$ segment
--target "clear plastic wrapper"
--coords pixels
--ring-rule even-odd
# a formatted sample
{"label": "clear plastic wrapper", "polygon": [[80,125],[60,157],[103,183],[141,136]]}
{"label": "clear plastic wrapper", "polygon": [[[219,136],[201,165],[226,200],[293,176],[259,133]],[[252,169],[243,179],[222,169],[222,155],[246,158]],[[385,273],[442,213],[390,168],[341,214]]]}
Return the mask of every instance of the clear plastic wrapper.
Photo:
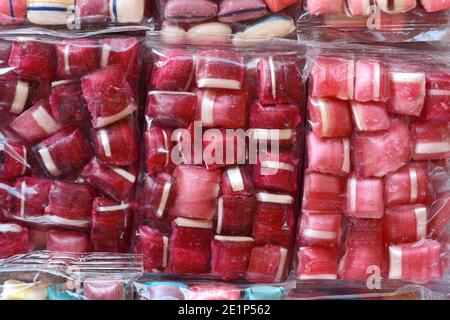
{"label": "clear plastic wrapper", "polygon": [[265,45],[241,49],[226,44],[215,48],[198,45],[166,45],[157,37],[148,39],[153,61],[153,69],[148,78],[149,84],[141,168],[137,194],[137,211],[134,247],[137,253],[143,253],[146,272],[192,276],[196,278],[259,283],[275,283],[285,280],[292,254],[291,247],[295,232],[299,167],[301,163],[301,127],[303,116],[302,96],[304,91],[302,77],[304,48],[291,41],[272,41]]}
{"label": "clear plastic wrapper", "polygon": [[36,251],[29,254],[15,256],[0,263],[0,300],[132,300],[134,296],[133,284],[142,274],[142,257],[137,255],[95,253],[91,254],[58,253],[45,251]]}
{"label": "clear plastic wrapper", "polygon": [[[435,90],[435,74],[446,76],[450,71],[450,59],[445,52],[430,52],[362,45],[342,46],[335,44],[331,53],[329,45],[312,43],[308,53],[308,115],[310,130],[306,135],[307,149],[303,194],[302,213],[298,229],[296,262],[293,272],[297,280],[299,296],[310,297],[389,293],[408,283],[420,284],[438,292],[448,293],[448,232],[450,134],[448,90]],[[438,113],[429,112],[439,109]]]}
{"label": "clear plastic wrapper", "polygon": [[430,0],[393,1],[381,0],[372,1],[354,0],[305,0],[304,12],[297,22],[297,28],[299,37],[304,40],[329,41],[346,41],[361,42],[374,41],[378,42],[433,41],[449,39],[448,29],[449,23],[450,1]]}
{"label": "clear plastic wrapper", "polygon": [[[121,252],[129,250],[133,214],[132,206],[139,159],[139,103],[138,90],[140,75],[142,41],[138,38],[126,36],[92,37],[88,39],[64,39],[45,37],[8,37],[1,40],[0,114],[0,210],[3,218],[1,228],[5,244],[28,232],[29,243],[18,246],[24,252],[38,248],[56,251],[87,252],[91,251],[112,252]],[[2,259],[21,250],[0,249]]]}

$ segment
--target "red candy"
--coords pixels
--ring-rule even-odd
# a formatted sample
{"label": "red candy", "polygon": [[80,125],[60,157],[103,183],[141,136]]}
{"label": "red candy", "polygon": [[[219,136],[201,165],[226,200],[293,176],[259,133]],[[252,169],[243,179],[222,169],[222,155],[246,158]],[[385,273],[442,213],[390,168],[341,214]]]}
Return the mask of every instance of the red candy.
{"label": "red candy", "polygon": [[152,118],[160,125],[174,127],[186,127],[193,121],[195,108],[197,102],[197,98],[195,94],[190,92],[162,91],[150,91],[148,95],[148,101],[146,115]]}
{"label": "red candy", "polygon": [[230,285],[203,284],[205,285],[196,285],[189,288],[189,300],[209,300],[207,301],[216,300],[240,300],[241,293],[238,287]]}
{"label": "red candy", "polygon": [[156,176],[146,175],[143,184],[142,190],[139,196],[139,207],[145,216],[149,217],[164,218],[172,202],[174,195],[175,182],[169,174],[161,173]]}
{"label": "red candy", "polygon": [[297,105],[282,104],[273,106],[264,106],[259,103],[255,103],[251,106],[250,111],[249,122],[250,128],[275,129],[294,129],[300,124],[301,120],[299,109]]}
{"label": "red candy", "polygon": [[404,205],[387,209],[385,214],[384,225],[385,241],[389,243],[406,243],[420,240],[426,236],[427,230],[427,207],[420,205]]}
{"label": "red candy", "polygon": [[358,218],[370,218],[377,219],[382,218],[384,211],[384,205],[383,196],[384,192],[383,185],[383,180],[378,178],[358,178],[353,174],[347,179],[347,193],[345,209],[346,215]]}
{"label": "red candy", "polygon": [[290,192],[295,192],[297,188],[297,181],[298,177],[297,173],[299,164],[297,157],[293,154],[289,153],[260,153],[256,163],[253,167],[253,179],[256,187],[263,189],[272,189]]}
{"label": "red candy", "polygon": [[22,24],[26,21],[27,9],[27,0],[15,0],[13,1],[2,1],[0,4],[0,25]]}
{"label": "red candy", "polygon": [[416,122],[412,124],[411,131],[413,143],[413,153],[412,157],[415,161],[428,160],[436,160],[450,158],[450,122]]}
{"label": "red candy", "polygon": [[263,283],[275,283],[281,281],[286,271],[287,265],[287,249],[283,247],[272,245],[264,245],[253,249],[249,265],[247,271],[246,280],[250,282]]}
{"label": "red candy", "polygon": [[251,234],[254,214],[255,198],[250,196],[231,195],[231,196],[223,195],[218,201],[218,205],[216,227],[215,232],[220,235],[237,236],[247,236]]}
{"label": "red candy", "polygon": [[222,193],[226,196],[236,195],[251,196],[254,192],[254,188],[252,179],[250,175],[244,166],[236,166],[234,167],[229,167],[223,171],[220,185]]}
{"label": "red candy", "polygon": [[302,246],[312,246],[316,245],[327,246],[333,246],[335,247],[339,245],[341,241],[341,222],[342,214],[331,214],[305,213],[302,215],[299,232],[299,240]]}
{"label": "red candy", "polygon": [[105,23],[109,16],[109,0],[98,0],[94,1],[90,0],[77,0],[76,4],[79,10],[80,17],[83,22],[90,23]]}
{"label": "red candy", "polygon": [[30,245],[28,229],[17,224],[0,224],[0,259],[8,258],[15,255],[20,254],[28,253],[30,250]]}
{"label": "red candy", "polygon": [[320,279],[330,279],[332,280],[337,279],[338,256],[335,248],[323,247],[304,247],[299,249],[298,256],[297,278],[301,280]]}
{"label": "red candy", "polygon": [[155,90],[176,91],[185,91],[189,89],[191,85],[195,70],[194,71],[193,57],[191,53],[187,51],[179,49],[173,49],[165,52],[155,61],[151,81],[151,85]]}
{"label": "red candy", "polygon": [[358,131],[373,131],[388,130],[390,127],[390,121],[387,109],[385,103],[379,102],[369,102],[363,103],[352,101],[351,104],[351,108],[355,125]]}
{"label": "red candy", "polygon": [[27,172],[29,166],[28,161],[29,157],[29,153],[25,145],[10,139],[1,132],[0,133],[0,179],[10,179],[22,176]]}
{"label": "red candy", "polygon": [[345,196],[345,191],[346,179],[341,177],[337,177],[325,174],[313,172],[306,172],[304,179],[304,189],[302,205],[302,211],[310,213],[338,213],[343,212],[343,203]]}
{"label": "red candy", "polygon": [[406,115],[419,116],[423,109],[426,90],[425,85],[426,87],[425,75],[424,73],[390,72],[390,95],[389,104],[391,112]]}
{"label": "red candy", "polygon": [[314,98],[310,97],[308,107],[310,118],[310,122],[315,135],[321,138],[343,137],[350,136],[353,128],[352,119],[350,113],[350,109],[347,101],[331,98]]}
{"label": "red candy", "polygon": [[355,65],[355,100],[360,102],[379,101],[385,101],[388,96],[388,74],[386,65],[383,62],[374,60],[367,60],[359,59]]}
{"label": "red candy", "polygon": [[15,215],[21,218],[24,218],[44,215],[45,209],[48,205],[49,201],[49,193],[53,183],[49,180],[27,177],[17,179],[15,185],[16,193],[13,193],[14,198]]}
{"label": "red candy", "polygon": [[57,72],[58,77],[62,79],[79,78],[98,69],[100,57],[98,46],[94,40],[80,39],[75,40],[67,40],[62,42],[56,46]]}
{"label": "red candy", "polygon": [[49,98],[49,102],[52,114],[57,122],[60,124],[75,124],[81,122],[85,122],[90,117],[86,106],[86,102],[83,100],[80,82],[76,80],[63,80],[63,81],[52,82],[51,94]]}
{"label": "red candy", "polygon": [[122,300],[125,294],[123,285],[120,280],[111,280],[111,277],[106,277],[102,278],[92,278],[86,279],[83,283],[83,294],[85,300]]}
{"label": "red candy", "polygon": [[81,253],[85,253],[89,251],[89,237],[85,234],[79,232],[73,231],[64,231],[52,230],[47,233],[47,250],[50,251],[60,252]]}
{"label": "red candy", "polygon": [[26,41],[22,41],[20,42],[14,42],[12,46],[11,53],[9,60],[9,66],[14,68],[14,72],[23,77],[27,77],[35,79],[52,80],[55,72],[53,64],[54,58],[54,49],[51,45],[38,42]]}
{"label": "red candy", "polygon": [[425,106],[421,115],[424,120],[433,120],[450,121],[450,77],[447,73],[431,72],[426,74],[427,85],[426,86],[426,91]]}
{"label": "red candy", "polygon": [[5,76],[0,78],[0,111],[4,112],[3,111],[17,115],[23,112],[25,109],[29,100],[31,88],[28,82],[14,76]]}
{"label": "red candy", "polygon": [[137,241],[135,249],[136,253],[144,254],[144,270],[147,272],[152,272],[155,270],[163,270],[167,265],[168,253],[169,239],[167,236],[160,232],[147,226],[141,226],[137,233]]}
{"label": "red candy", "polygon": [[172,144],[171,137],[172,132],[166,129],[162,129],[157,127],[152,127],[149,131],[144,133],[144,136],[146,148],[146,160],[147,172],[154,173],[164,171],[170,171],[173,169],[173,165],[171,159]]}

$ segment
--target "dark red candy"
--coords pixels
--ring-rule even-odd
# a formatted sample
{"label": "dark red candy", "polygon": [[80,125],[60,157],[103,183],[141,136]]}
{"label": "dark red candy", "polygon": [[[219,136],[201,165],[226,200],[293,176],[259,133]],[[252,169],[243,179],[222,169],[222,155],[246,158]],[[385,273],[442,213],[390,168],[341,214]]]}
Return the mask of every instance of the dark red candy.
{"label": "dark red candy", "polygon": [[288,263],[287,259],[288,251],[286,248],[273,245],[263,245],[265,246],[255,247],[252,252],[250,262],[247,271],[246,280],[255,283],[271,283],[280,282],[285,277]]}
{"label": "dark red candy", "polygon": [[124,290],[125,290],[121,280],[114,279],[110,276],[106,276],[102,277],[94,278],[89,278],[83,281],[83,292],[85,300],[123,300],[125,294]]}
{"label": "dark red candy", "polygon": [[98,69],[100,57],[98,45],[95,40],[83,39],[77,39],[75,40],[65,40],[56,46],[57,70],[57,76],[62,79],[79,78],[94,70]]}
{"label": "dark red candy", "polygon": [[254,194],[254,187],[253,182],[251,176],[248,172],[244,166],[236,166],[234,167],[229,167],[223,171],[220,185],[221,189],[223,195],[228,196],[237,195],[250,196]]}
{"label": "dark red candy", "polygon": [[156,270],[163,270],[167,265],[169,238],[165,235],[157,230],[152,228],[148,226],[141,226],[137,232],[137,238],[136,243],[135,252],[139,254],[143,254],[144,268],[145,272],[153,272]]}
{"label": "dark red candy", "polygon": [[293,192],[297,190],[298,176],[298,167],[299,161],[294,154],[285,152],[277,153],[268,152],[266,153],[260,153],[256,165],[253,166],[253,179],[256,187],[263,189],[273,189],[282,191]]}
{"label": "dark red candy", "polygon": [[9,75],[5,75],[0,78],[0,112],[11,113],[17,115],[23,112],[25,109],[29,100],[30,94],[30,84],[26,81],[22,80],[17,77]]}
{"label": "dark red candy", "polygon": [[217,130],[206,131],[203,136],[203,160],[208,170],[214,170],[225,166],[241,164],[246,164],[246,158],[245,135],[243,132],[227,133],[227,129],[223,129]]}
{"label": "dark red candy", "polygon": [[172,131],[156,127],[152,127],[149,131],[145,132],[144,135],[146,147],[146,157],[147,173],[153,173],[165,171],[171,171],[173,167],[171,155],[173,142],[171,140]]}
{"label": "dark red candy", "polygon": [[29,167],[28,161],[29,157],[29,154],[26,146],[22,143],[8,140],[8,138],[0,132],[0,179],[10,179],[22,176],[26,173]]}
{"label": "dark red candy", "polygon": [[81,23],[106,23],[109,16],[109,0],[98,0],[94,1],[90,0],[77,0],[76,4],[79,10],[79,14],[81,19],[82,19]]}
{"label": "dark red candy", "polygon": [[150,91],[148,95],[148,101],[146,114],[153,119],[160,125],[174,127],[187,127],[193,120],[193,119],[197,98],[194,93],[188,92]]}
{"label": "dark red candy", "polygon": [[235,195],[227,196],[225,195],[218,199],[218,208],[216,224],[216,233],[220,235],[237,236],[247,236],[251,234],[254,214],[255,202],[255,198],[251,196],[245,196]]}
{"label": "dark red candy", "polygon": [[49,98],[49,102],[53,116],[59,124],[76,124],[82,122],[84,122],[89,119],[89,113],[87,109],[86,103],[83,99],[80,82],[77,80],[63,80],[63,81],[52,82],[51,94]]}
{"label": "dark red candy", "polygon": [[270,106],[264,106],[259,103],[254,103],[250,109],[250,113],[249,122],[251,128],[278,129],[293,129],[297,127],[301,122],[301,118],[299,110],[299,106],[295,105],[287,104],[281,104]]}
{"label": "dark red candy", "polygon": [[50,180],[37,178],[25,177],[16,180],[15,187],[15,192],[12,194],[15,208],[15,215],[22,218],[37,216],[42,216],[49,202],[49,194],[52,183]]}
{"label": "dark red candy", "polygon": [[3,209],[8,210],[9,210],[11,205],[11,195],[10,197],[11,192],[15,191],[10,183],[6,181],[0,180],[0,213]]}
{"label": "dark red candy", "polygon": [[15,255],[20,254],[26,253],[30,251],[30,247],[29,234],[28,229],[17,224],[0,224],[0,259],[8,258]]}
{"label": "dark red candy", "polygon": [[53,63],[54,61],[54,49],[52,45],[38,42],[28,41],[18,41],[13,43],[9,60],[9,66],[14,68],[14,72],[23,77],[34,79],[52,80],[55,72]]}
{"label": "dark red candy", "polygon": [[146,216],[150,218],[158,218],[160,219],[164,217],[167,211],[170,206],[174,196],[174,184],[175,182],[169,174],[165,173],[161,173],[155,176],[146,175],[144,179],[142,190],[139,195],[139,210]]}
{"label": "dark red candy", "polygon": [[47,250],[50,251],[60,252],[81,253],[85,253],[89,251],[89,237],[85,234],[80,232],[74,231],[50,230],[47,234]]}

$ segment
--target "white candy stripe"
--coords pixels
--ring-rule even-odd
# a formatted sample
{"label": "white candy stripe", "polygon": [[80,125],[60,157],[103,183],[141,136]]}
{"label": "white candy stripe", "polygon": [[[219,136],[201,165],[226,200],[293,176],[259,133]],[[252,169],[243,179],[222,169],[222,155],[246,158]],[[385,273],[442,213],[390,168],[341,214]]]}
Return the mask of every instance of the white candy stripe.
{"label": "white candy stripe", "polygon": [[236,236],[225,236],[217,235],[213,238],[216,240],[221,241],[240,242],[253,242],[254,240],[254,239],[250,237]]}
{"label": "white candy stripe", "polygon": [[427,229],[427,208],[425,207],[420,207],[415,209],[416,221],[416,240],[420,240],[424,238],[425,238]]}
{"label": "white candy stripe", "polygon": [[353,115],[357,126],[360,131],[364,131],[366,128],[364,120],[360,112],[358,103],[352,102],[351,106]]}
{"label": "white candy stripe", "polygon": [[216,232],[217,234],[221,234],[223,222],[223,197],[222,197],[218,199],[218,216],[217,221]]}
{"label": "white candy stripe", "polygon": [[346,173],[349,173],[350,171],[350,141],[348,138],[344,138],[342,142],[343,142],[343,162],[341,170],[342,171]]}
{"label": "white candy stripe", "polygon": [[69,58],[70,54],[70,44],[67,44],[64,48],[64,69],[67,74],[69,74],[71,73],[70,66]]}
{"label": "white candy stripe", "polygon": [[163,236],[163,258],[162,267],[165,268],[167,266],[168,256],[169,240],[167,236]]}
{"label": "white candy stripe", "polygon": [[353,99],[354,93],[354,89],[355,71],[355,64],[353,60],[349,60],[347,68],[348,68],[348,73],[347,77],[348,77],[347,81],[348,91],[348,99]]}
{"label": "white candy stripe", "polygon": [[97,207],[96,211],[99,212],[109,212],[120,211],[128,209],[130,206],[129,204],[125,203],[122,204],[113,206]]}
{"label": "white candy stripe", "polygon": [[213,125],[214,123],[214,119],[213,115],[214,111],[214,106],[216,95],[214,91],[210,90],[206,90],[203,95],[201,103],[201,120],[203,124],[208,125]]}
{"label": "white candy stripe", "polygon": [[62,174],[56,165],[48,149],[47,148],[43,148],[38,151],[39,155],[40,155],[44,165],[49,173],[53,176],[56,177],[60,176]]}
{"label": "white candy stripe", "polygon": [[100,141],[102,145],[104,152],[105,156],[108,157],[112,157],[112,154],[109,140],[107,131],[102,129],[100,130],[99,131],[99,135]]}
{"label": "white candy stripe", "polygon": [[114,166],[109,166],[113,171],[127,180],[132,183],[135,183],[136,179],[136,178],[134,175],[127,171],[121,168]]}
{"label": "white candy stripe", "polygon": [[95,124],[94,128],[101,128],[120,120],[126,117],[131,114],[134,107],[135,106],[131,104],[128,106],[120,112],[116,114],[110,116],[104,117],[100,117],[96,119],[95,120]]}
{"label": "white candy stripe", "polygon": [[444,142],[437,142],[421,143],[417,143],[415,149],[415,153],[418,154],[434,154],[448,152],[450,151],[450,142],[446,141],[442,141]]}
{"label": "white candy stripe", "polygon": [[275,277],[274,281],[277,282],[281,281],[283,274],[286,262],[287,254],[287,249],[283,248],[280,248],[280,259],[277,272]]}
{"label": "white candy stripe", "polygon": [[420,83],[425,81],[425,75],[422,73],[415,73],[395,72],[391,72],[390,75],[391,79],[395,82],[400,83]]}
{"label": "white candy stripe", "polygon": [[175,222],[178,226],[183,227],[197,228],[210,229],[212,228],[212,221],[206,220],[197,220],[184,218],[178,217],[180,218],[175,219]]}
{"label": "white candy stripe", "polygon": [[51,85],[53,87],[57,87],[55,86],[66,84],[73,83],[79,80],[73,79],[69,79],[67,80],[61,80],[52,82]]}
{"label": "white candy stripe", "polygon": [[164,141],[166,155],[165,159],[165,163],[164,166],[167,167],[169,163],[170,157],[169,152],[170,154],[169,145],[167,134],[165,131],[166,130],[161,130],[162,132],[163,137]]}
{"label": "white candy stripe", "polygon": [[22,181],[21,185],[21,189],[20,206],[20,217],[22,217],[22,219],[25,215],[25,200],[26,182],[24,181]]}
{"label": "white candy stripe", "polygon": [[446,96],[450,95],[450,90],[435,89],[431,89],[427,91],[427,95],[430,96]]}
{"label": "white candy stripe", "polygon": [[271,55],[269,58],[269,66],[271,79],[272,95],[273,99],[275,99],[277,98],[276,81],[276,76],[274,63],[273,58]]}
{"label": "white candy stripe", "polygon": [[415,168],[411,167],[409,168],[410,188],[410,203],[413,203],[417,201],[418,193],[418,181],[417,172]]}
{"label": "white candy stripe", "polygon": [[22,146],[22,150],[23,154],[22,159],[20,160],[22,163],[22,168],[21,175],[23,175],[25,174],[28,167],[27,160],[27,150],[25,146]]}
{"label": "white candy stripe", "polygon": [[167,203],[169,196],[172,184],[170,182],[166,182],[163,188],[163,191],[161,197],[160,203],[158,208],[156,214],[158,217],[162,217],[164,212],[166,208]]}
{"label": "white candy stripe", "polygon": [[235,80],[228,79],[208,78],[198,79],[198,87],[201,88],[219,88],[236,90],[240,90],[241,88],[241,84],[239,81]]}
{"label": "white candy stripe", "polygon": [[323,135],[327,136],[331,128],[331,120],[329,107],[327,102],[323,99],[318,99],[317,101],[317,105],[315,105],[319,108],[321,116],[322,124],[322,131]]}
{"label": "white candy stripe", "polygon": [[186,95],[195,96],[197,95],[191,92],[187,92],[169,91],[151,91],[147,94],[150,95],[157,95],[161,94],[172,95]]}
{"label": "white candy stripe", "polygon": [[22,231],[22,227],[21,226],[17,224],[12,224],[13,223],[9,224],[0,224],[0,232],[3,233],[9,232],[14,233],[18,233]]}
{"label": "white candy stripe", "polygon": [[304,237],[311,238],[320,239],[331,240],[336,239],[337,235],[336,232],[326,231],[317,230],[313,229],[304,229],[302,230],[302,234]]}
{"label": "white candy stripe", "polygon": [[80,227],[85,226],[90,224],[90,221],[88,220],[72,220],[53,215],[45,215],[46,218],[54,224],[72,226],[76,226]]}
{"label": "white candy stripe", "polygon": [[244,183],[242,175],[239,167],[234,167],[236,168],[231,168],[226,171],[232,190],[235,192],[243,191],[245,187],[244,188]]}
{"label": "white candy stripe", "polygon": [[25,82],[21,81],[17,81],[16,89],[14,99],[10,109],[10,112],[17,114],[20,114],[23,110],[27,101],[29,92],[29,84]]}
{"label": "white candy stripe", "polygon": [[278,194],[274,194],[262,192],[258,192],[256,196],[258,201],[263,202],[275,203],[282,204],[292,204],[293,202],[293,197],[289,195]]}
{"label": "white candy stripe", "polygon": [[390,246],[389,249],[389,258],[390,262],[389,273],[389,279],[401,279],[402,277],[402,257],[403,255],[402,248],[398,246]]}
{"label": "white candy stripe", "polygon": [[[256,140],[288,140],[292,138],[293,134],[293,130],[291,129],[281,129],[283,130],[275,129],[250,129],[251,137]],[[275,139],[276,136],[279,139]]]}
{"label": "white candy stripe", "polygon": [[40,127],[49,135],[55,132],[59,129],[59,127],[57,123],[44,107],[40,106],[36,109],[36,110],[32,112],[32,116],[33,118],[39,126]]}
{"label": "white candy stripe", "polygon": [[350,200],[349,198],[350,204],[350,212],[356,212],[356,208],[357,192],[357,182],[355,176],[352,176],[350,179]]}
{"label": "white candy stripe", "polygon": [[101,57],[100,63],[100,67],[105,67],[109,65],[109,59],[111,50],[111,46],[108,44],[104,43],[102,46]]}
{"label": "white candy stripe", "polygon": [[316,275],[300,275],[299,278],[301,280],[333,280],[337,279],[337,274],[318,274]]}
{"label": "white candy stripe", "polygon": [[[290,164],[281,162],[273,161],[262,161],[261,163],[261,167],[266,168],[282,170],[293,172],[294,170],[294,166]],[[268,173],[266,174],[270,175],[270,173]]]}
{"label": "white candy stripe", "polygon": [[373,94],[374,100],[379,100],[380,98],[381,78],[381,68],[380,63],[375,63],[373,67],[374,67],[373,72]]}

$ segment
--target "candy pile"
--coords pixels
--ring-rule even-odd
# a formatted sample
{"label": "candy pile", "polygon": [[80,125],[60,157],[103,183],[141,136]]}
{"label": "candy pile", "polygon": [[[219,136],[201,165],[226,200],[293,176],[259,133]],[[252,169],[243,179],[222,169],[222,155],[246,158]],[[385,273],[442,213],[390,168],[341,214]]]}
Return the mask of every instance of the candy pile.
{"label": "candy pile", "polygon": [[54,44],[41,42],[31,39],[22,39],[12,42],[2,42],[1,65],[4,71],[0,77],[0,114],[2,121],[0,128],[0,208],[5,217],[18,223],[0,224],[0,256],[4,258],[33,249],[73,252],[99,251],[114,252],[127,250],[132,220],[130,205],[137,173],[137,162],[139,158],[137,116],[138,103],[136,95],[139,76],[140,42],[134,37],[115,37],[102,39],[66,40]]}
{"label": "candy pile", "polygon": [[313,58],[308,109],[312,131],[307,135],[308,155],[308,168],[305,175],[301,222],[298,233],[299,246],[297,275],[299,279],[324,279],[365,280],[376,271],[381,272],[389,278],[422,283],[440,278],[443,273],[443,228],[448,225],[448,212],[445,208],[449,204],[448,161],[450,156],[449,71],[441,66],[410,64],[361,55],[356,57],[319,54]]}
{"label": "candy pile", "polygon": [[[264,54],[246,55],[230,50],[199,50],[194,52],[179,48],[153,49],[155,55],[146,112],[147,126],[145,133],[145,173],[141,178],[137,207],[142,222],[137,231],[136,252],[144,254],[145,271],[179,274],[209,274],[216,278],[226,280],[245,279],[252,282],[278,282],[284,278],[288,270],[290,251],[296,224],[296,197],[300,149],[299,145],[300,105],[302,94],[301,59],[295,54]],[[196,144],[200,144],[200,153],[195,152]],[[260,148],[252,153],[251,144]],[[239,131],[244,134],[240,140]]]}

